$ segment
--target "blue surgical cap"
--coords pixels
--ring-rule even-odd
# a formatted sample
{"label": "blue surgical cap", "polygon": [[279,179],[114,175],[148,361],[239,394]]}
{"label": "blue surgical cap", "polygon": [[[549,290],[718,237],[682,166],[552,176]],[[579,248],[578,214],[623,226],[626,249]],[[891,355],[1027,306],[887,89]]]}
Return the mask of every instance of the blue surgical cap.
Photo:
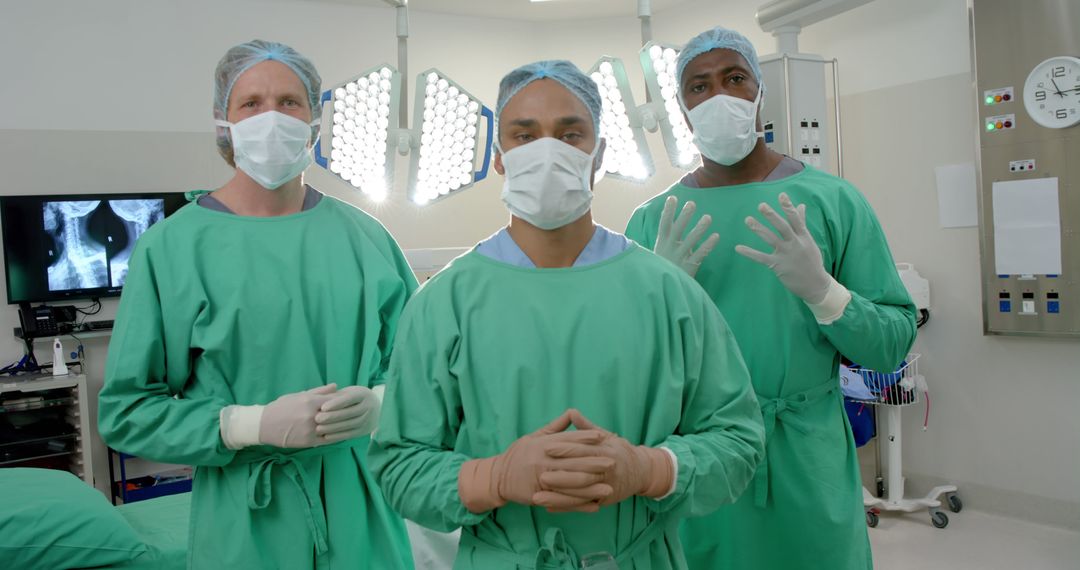
{"label": "blue surgical cap", "polygon": [[[279,43],[256,39],[230,48],[218,63],[215,73],[215,83],[213,115],[215,119],[227,120],[228,101],[236,81],[243,73],[258,63],[269,60],[277,61],[289,67],[298,77],[306,89],[312,114],[312,122],[321,118],[321,106],[319,102],[321,83],[321,78],[312,62],[289,46]],[[228,128],[217,127],[217,143],[219,152],[232,165],[232,147]],[[318,134],[318,127],[313,127],[312,138]]]}
{"label": "blue surgical cap", "polygon": [[678,56],[675,75],[680,99],[682,99],[682,76],[689,63],[699,56],[715,49],[728,49],[739,53],[749,64],[762,93],[764,96],[765,88],[756,50],[749,40],[738,32],[721,27],[716,27],[696,36],[687,43]]}
{"label": "blue surgical cap", "polygon": [[591,114],[595,135],[599,135],[602,100],[596,83],[571,62],[563,60],[546,60],[525,65],[515,69],[503,77],[500,83],[497,104],[495,112],[497,121],[502,111],[511,98],[527,85],[538,79],[549,78],[557,81],[574,95],[579,98]]}

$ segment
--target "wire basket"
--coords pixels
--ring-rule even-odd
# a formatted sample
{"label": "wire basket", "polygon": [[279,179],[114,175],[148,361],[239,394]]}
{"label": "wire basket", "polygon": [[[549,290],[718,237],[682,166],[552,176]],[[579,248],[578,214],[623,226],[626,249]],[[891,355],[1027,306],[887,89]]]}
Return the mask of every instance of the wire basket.
{"label": "wire basket", "polygon": [[918,364],[919,354],[910,354],[896,371],[888,372],[881,372],[865,368],[853,367],[849,368],[865,385],[866,390],[862,391],[867,397],[858,400],[875,405],[898,406],[906,406],[918,403],[920,399],[920,385],[926,384],[918,372]]}

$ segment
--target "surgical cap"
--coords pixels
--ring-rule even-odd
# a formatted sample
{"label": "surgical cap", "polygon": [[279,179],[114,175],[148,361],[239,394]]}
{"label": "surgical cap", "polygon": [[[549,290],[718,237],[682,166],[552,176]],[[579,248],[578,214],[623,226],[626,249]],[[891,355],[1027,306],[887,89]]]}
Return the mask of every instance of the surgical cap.
{"label": "surgical cap", "polygon": [[716,27],[693,37],[682,50],[678,56],[675,75],[680,98],[682,100],[682,76],[689,63],[699,56],[715,49],[728,49],[739,53],[749,64],[762,93],[764,96],[765,88],[756,50],[749,40],[738,32],[721,27]]}
{"label": "surgical cap", "polygon": [[538,79],[549,78],[558,82],[578,98],[590,112],[595,134],[599,134],[602,100],[596,83],[572,63],[564,60],[548,60],[528,64],[515,69],[501,79],[495,113],[498,119],[509,100],[527,85]]}
{"label": "surgical cap", "polygon": [[[306,89],[313,122],[321,118],[321,106],[319,102],[321,83],[321,78],[311,61],[287,45],[261,40],[252,40],[229,49],[218,63],[215,73],[214,107],[213,112],[215,119],[226,120],[230,95],[237,79],[246,71],[258,63],[269,60],[277,61],[289,67],[298,77]],[[232,147],[228,128],[217,127],[217,144],[219,152],[232,165]],[[313,127],[312,139],[318,134],[318,127]]]}

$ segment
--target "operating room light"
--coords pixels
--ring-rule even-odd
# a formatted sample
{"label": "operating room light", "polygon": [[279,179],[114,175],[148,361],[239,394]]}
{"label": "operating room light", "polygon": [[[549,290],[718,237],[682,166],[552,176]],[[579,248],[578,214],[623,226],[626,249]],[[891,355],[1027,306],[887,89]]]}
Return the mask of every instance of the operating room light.
{"label": "operating room light", "polygon": [[334,174],[377,202],[385,199],[393,185],[393,147],[388,143],[390,128],[390,117],[396,113],[400,80],[398,72],[392,67],[382,64],[332,89],[333,110],[328,169]]}
{"label": "operating room light", "polygon": [[409,198],[421,206],[466,189],[475,183],[474,165],[479,141],[479,123],[483,106],[478,100],[435,69],[419,75],[417,82],[417,92],[414,116],[419,122],[419,152],[414,152],[411,164],[409,184]]}
{"label": "operating room light", "polygon": [[592,68],[590,76],[597,85],[602,101],[600,135],[606,142],[603,160],[598,175],[598,179],[607,174],[638,182],[644,181],[654,173],[653,164],[646,143],[638,112],[633,100],[622,62],[618,59],[605,57]]}
{"label": "operating room light", "polygon": [[699,152],[693,142],[693,135],[686,123],[678,97],[678,87],[675,76],[677,60],[681,47],[671,45],[650,42],[641,49],[640,56],[648,90],[654,101],[662,101],[666,116],[660,122],[660,126],[671,163],[678,168],[691,168],[699,157]]}

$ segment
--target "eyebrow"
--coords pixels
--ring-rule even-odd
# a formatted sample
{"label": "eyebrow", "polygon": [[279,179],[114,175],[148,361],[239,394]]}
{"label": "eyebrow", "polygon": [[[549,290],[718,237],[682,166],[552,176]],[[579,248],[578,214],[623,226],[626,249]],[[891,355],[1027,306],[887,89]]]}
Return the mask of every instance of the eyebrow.
{"label": "eyebrow", "polygon": [[[746,74],[750,74],[750,72],[740,65],[735,64],[721,69],[720,74],[722,75],[726,75],[735,71],[738,71]],[[687,81],[691,81],[703,79],[707,79],[711,74],[707,72],[699,73],[684,79],[684,83]]]}
{"label": "eyebrow", "polygon": [[[586,120],[580,116],[568,116],[557,119],[556,124],[563,127],[568,126],[572,126],[586,123]],[[534,119],[515,119],[508,123],[512,126],[527,128],[533,128],[539,125],[538,121]]]}

